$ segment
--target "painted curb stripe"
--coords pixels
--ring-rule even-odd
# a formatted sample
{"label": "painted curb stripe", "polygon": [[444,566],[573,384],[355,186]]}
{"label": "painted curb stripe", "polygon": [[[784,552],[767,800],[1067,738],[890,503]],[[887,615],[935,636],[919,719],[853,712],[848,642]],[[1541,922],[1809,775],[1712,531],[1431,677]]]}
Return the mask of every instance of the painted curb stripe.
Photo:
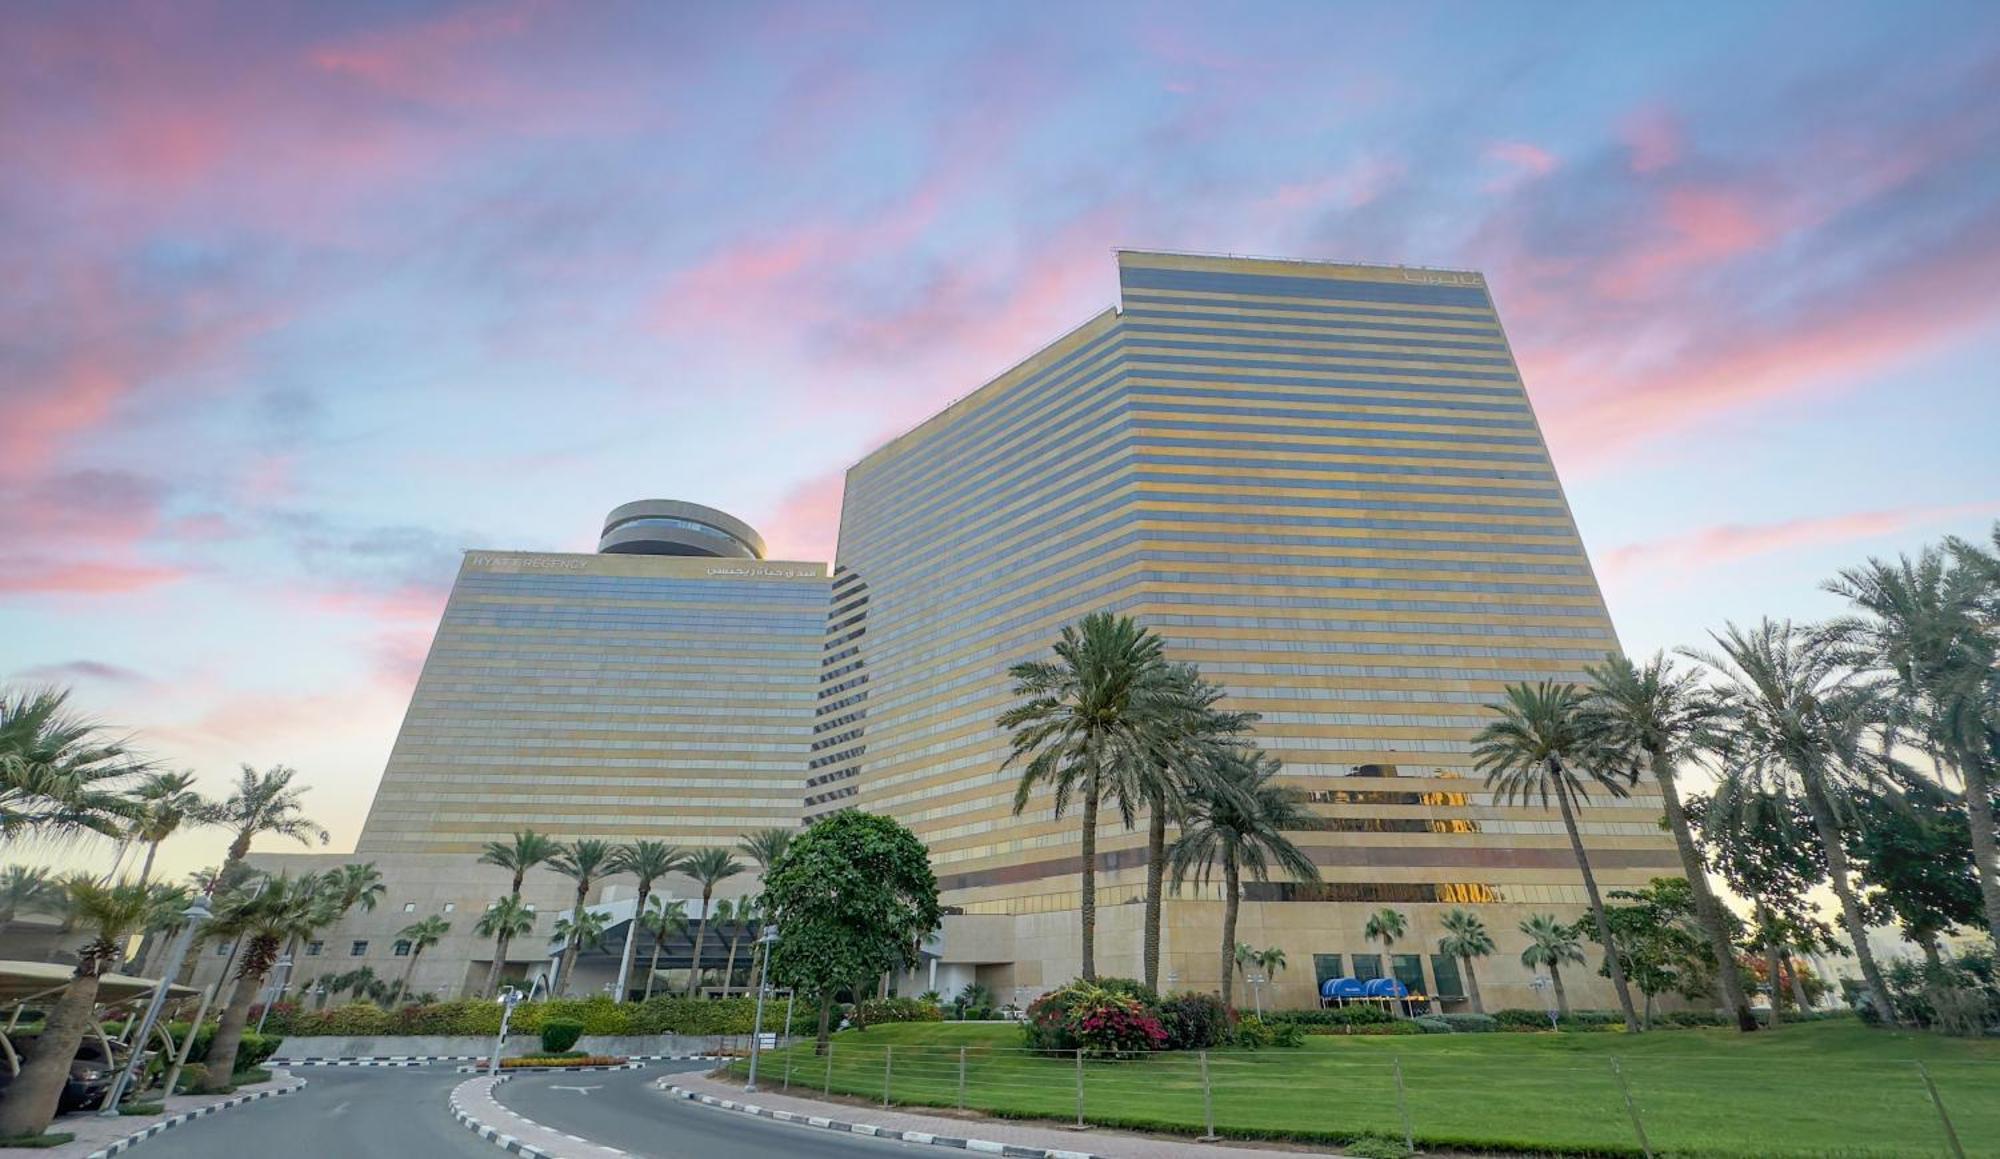
{"label": "painted curb stripe", "polygon": [[136,1147],[140,1143],[170,1129],[223,1110],[268,1098],[291,1094],[307,1085],[305,1079],[299,1079],[294,1085],[280,1089],[266,1090],[238,1096],[176,1115],[115,1141],[104,1148],[90,1153],[86,1159],[105,1159]]}
{"label": "painted curb stripe", "polygon": [[928,1144],[1001,1156],[1005,1159],[1105,1159],[1092,1153],[1021,1146],[986,1140],[942,1136],[915,1130],[905,1131],[864,1123],[855,1123],[815,1116],[806,1116],[716,1097],[672,1085],[662,1078],[656,1085],[657,1089],[674,1096],[729,1111],[814,1127],[885,1139]]}

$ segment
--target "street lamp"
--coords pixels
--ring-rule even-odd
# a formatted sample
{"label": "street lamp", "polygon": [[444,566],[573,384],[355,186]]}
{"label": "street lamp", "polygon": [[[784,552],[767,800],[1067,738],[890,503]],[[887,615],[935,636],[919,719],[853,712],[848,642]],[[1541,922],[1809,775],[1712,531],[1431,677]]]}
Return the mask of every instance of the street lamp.
{"label": "street lamp", "polygon": [[754,1093],[757,1089],[757,1074],[762,1033],[761,1020],[766,996],[770,989],[769,962],[771,947],[779,941],[779,927],[766,924],[756,944],[764,947],[762,969],[759,975],[759,986],[753,1022],[753,1037],[748,1078],[745,1091]]}
{"label": "street lamp", "polygon": [[497,1075],[512,1010],[524,999],[522,993],[515,987],[509,985],[504,987],[496,999],[503,1007],[503,1015],[488,1069],[488,1076]]}
{"label": "street lamp", "polygon": [[1552,1029],[1559,1029],[1559,1013],[1551,995],[1552,985],[1551,979],[1545,975],[1537,975],[1529,983],[1531,988],[1544,994],[1545,1008],[1552,1025]]}
{"label": "street lamp", "polygon": [[275,965],[277,977],[272,990],[267,993],[255,1032],[262,1036],[271,1008],[286,989],[293,963],[289,954],[280,956]]}
{"label": "street lamp", "polygon": [[1261,989],[1266,981],[1265,975],[1261,973],[1249,973],[1246,979],[1252,986],[1257,1016],[1261,1021],[1262,1016],[1261,999]]}
{"label": "street lamp", "polygon": [[[156,1024],[174,978],[179,974],[200,924],[212,917],[206,895],[197,895],[182,915],[183,925],[175,940],[161,977],[150,999],[137,1034],[131,1041],[129,1058],[119,1071],[100,1113],[105,1116],[116,1116],[118,1102],[132,1081],[143,1054],[145,1045]],[[189,1030],[190,1038],[198,1027]]]}

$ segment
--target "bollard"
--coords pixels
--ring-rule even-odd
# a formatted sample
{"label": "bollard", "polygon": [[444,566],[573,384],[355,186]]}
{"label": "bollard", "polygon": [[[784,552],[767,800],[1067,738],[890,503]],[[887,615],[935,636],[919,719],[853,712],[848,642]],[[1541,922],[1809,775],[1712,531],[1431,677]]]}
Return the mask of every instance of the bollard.
{"label": "bollard", "polygon": [[1403,1125],[1406,1153],[1414,1153],[1413,1125],[1407,1102],[1404,1079],[1399,1056],[1392,1055],[1392,1066],[1396,1087],[1399,1115]]}
{"label": "bollard", "polygon": [[1084,1093],[1084,1076],[1083,1051],[1079,1048],[1076,1052],[1075,1064],[1076,1082],[1076,1128],[1080,1130],[1085,1128]]}
{"label": "bollard", "polygon": [[958,1079],[957,1106],[962,1112],[965,1108],[967,1051],[965,1047],[961,1046],[958,1053]]}
{"label": "bollard", "polygon": [[1213,1142],[1220,1140],[1215,1130],[1211,1083],[1208,1062],[1208,1052],[1204,1050],[1199,1053],[1200,1070],[1203,1093],[1204,1117],[1206,1133],[1198,1141]]}
{"label": "bollard", "polygon": [[1617,1056],[1611,1056],[1610,1064],[1632,1121],[1639,1144],[1646,1159],[1653,1159],[1653,1155],[1643,1127],[1639,1110],[1631,1094]]}
{"label": "bollard", "polygon": [[1950,1152],[1957,1159],[1965,1159],[1965,1153],[1937,1089],[1923,1062],[1917,1060],[1916,1065],[1922,1079],[1939,1117]]}
{"label": "bollard", "polygon": [[830,1096],[831,1080],[833,1065],[834,1044],[828,1041],[825,1058],[825,1083],[823,1093]]}
{"label": "bollard", "polygon": [[886,1046],[884,1054],[884,1082],[883,1105],[887,1109],[891,1104],[891,1094],[893,1051],[893,1046]]}

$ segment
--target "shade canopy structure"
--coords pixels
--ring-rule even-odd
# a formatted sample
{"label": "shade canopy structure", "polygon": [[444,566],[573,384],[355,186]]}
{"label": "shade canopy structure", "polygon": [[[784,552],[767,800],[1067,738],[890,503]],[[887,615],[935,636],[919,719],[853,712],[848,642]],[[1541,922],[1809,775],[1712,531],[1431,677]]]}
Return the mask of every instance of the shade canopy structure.
{"label": "shade canopy structure", "polygon": [[[59,994],[73,980],[74,967],[57,963],[21,961],[0,961],[0,1008]],[[99,978],[99,1002],[118,1003],[150,995],[159,984],[159,979],[147,979],[107,973]],[[198,994],[197,988],[175,984],[169,987],[169,1000]]]}

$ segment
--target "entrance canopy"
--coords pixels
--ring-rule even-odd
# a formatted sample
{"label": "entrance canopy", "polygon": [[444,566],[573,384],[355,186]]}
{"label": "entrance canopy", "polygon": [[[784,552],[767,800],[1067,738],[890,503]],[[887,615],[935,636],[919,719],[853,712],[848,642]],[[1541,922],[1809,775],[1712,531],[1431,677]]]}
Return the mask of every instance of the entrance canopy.
{"label": "entrance canopy", "polygon": [[[0,1007],[58,995],[74,978],[74,968],[64,964],[24,961],[0,961]],[[149,996],[160,981],[108,973],[99,978],[99,1002],[116,1003]],[[169,999],[193,996],[199,992],[195,987],[172,985],[169,990]]]}

